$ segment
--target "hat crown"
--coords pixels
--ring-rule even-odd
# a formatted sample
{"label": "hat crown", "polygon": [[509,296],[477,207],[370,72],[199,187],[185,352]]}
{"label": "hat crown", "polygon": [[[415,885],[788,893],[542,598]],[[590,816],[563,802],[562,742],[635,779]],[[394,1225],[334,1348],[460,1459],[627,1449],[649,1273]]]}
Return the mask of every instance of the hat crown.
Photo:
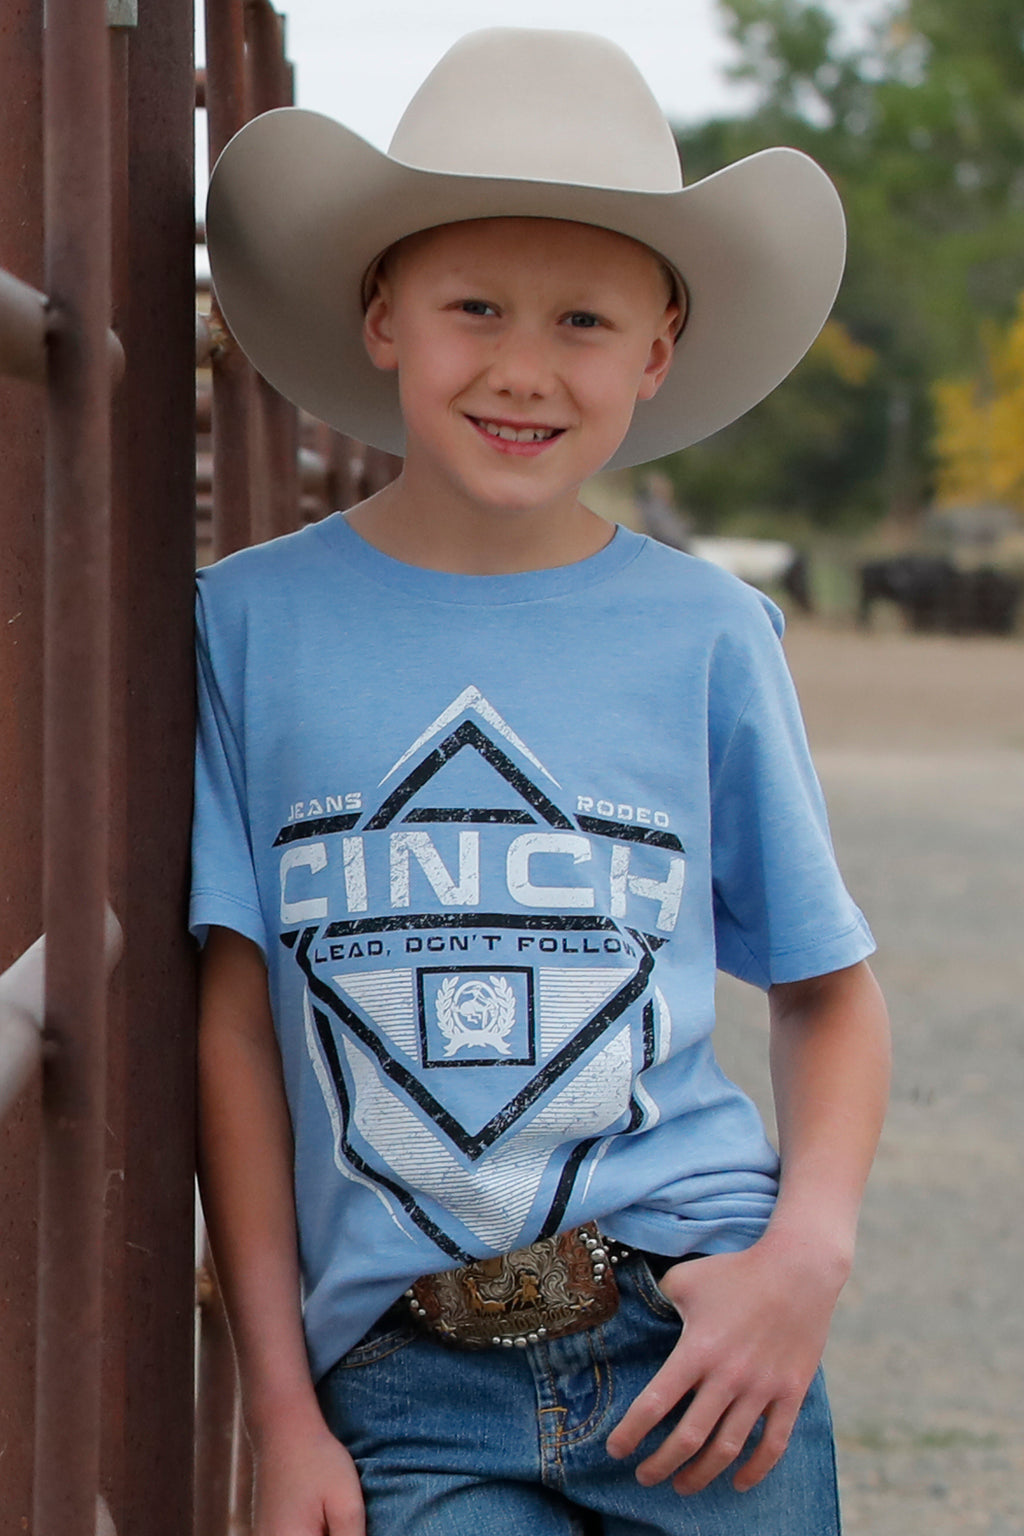
{"label": "hat crown", "polygon": [[410,102],[392,138],[389,155],[408,166],[436,173],[581,185],[650,193],[676,193],[683,187],[678,155],[672,132],[648,86],[626,53],[607,39],[580,32],[492,27],[467,35],[444,55]]}

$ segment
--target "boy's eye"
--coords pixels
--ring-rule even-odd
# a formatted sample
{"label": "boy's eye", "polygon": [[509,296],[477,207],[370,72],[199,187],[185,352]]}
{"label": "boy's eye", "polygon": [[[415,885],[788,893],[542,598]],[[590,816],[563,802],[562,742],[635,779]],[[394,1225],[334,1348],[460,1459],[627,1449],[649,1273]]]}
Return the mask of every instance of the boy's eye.
{"label": "boy's eye", "polygon": [[600,317],[590,311],[575,311],[566,316],[567,322],[571,328],[582,329],[598,328],[602,323]]}
{"label": "boy's eye", "polygon": [[472,315],[484,316],[496,313],[494,306],[486,301],[475,299],[469,299],[460,302],[458,307],[462,312]]}

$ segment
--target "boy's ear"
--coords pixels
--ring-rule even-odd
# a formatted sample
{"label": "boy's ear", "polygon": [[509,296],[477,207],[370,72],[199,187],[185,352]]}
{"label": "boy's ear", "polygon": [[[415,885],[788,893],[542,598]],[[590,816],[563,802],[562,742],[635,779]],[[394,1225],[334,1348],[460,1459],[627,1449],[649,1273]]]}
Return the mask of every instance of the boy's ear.
{"label": "boy's ear", "polygon": [[390,286],[386,278],[382,275],[377,278],[364,316],[363,329],[364,344],[371,361],[379,370],[390,371],[397,369],[397,358],[392,327],[392,300]]}
{"label": "boy's ear", "polygon": [[667,375],[673,359],[676,339],[680,329],[681,311],[679,304],[673,300],[666,308],[661,319],[657,333],[652,343],[640,381],[637,394],[637,400],[649,400],[657,393]]}

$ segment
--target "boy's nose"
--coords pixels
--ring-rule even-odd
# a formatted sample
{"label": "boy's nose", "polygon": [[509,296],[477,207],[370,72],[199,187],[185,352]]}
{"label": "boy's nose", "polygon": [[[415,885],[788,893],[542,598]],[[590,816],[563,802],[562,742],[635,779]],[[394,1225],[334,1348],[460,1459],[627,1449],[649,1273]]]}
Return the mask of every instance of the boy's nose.
{"label": "boy's nose", "polygon": [[487,375],[489,385],[494,392],[522,398],[543,397],[551,394],[554,383],[554,375],[547,349],[539,338],[521,334],[504,338],[492,357]]}

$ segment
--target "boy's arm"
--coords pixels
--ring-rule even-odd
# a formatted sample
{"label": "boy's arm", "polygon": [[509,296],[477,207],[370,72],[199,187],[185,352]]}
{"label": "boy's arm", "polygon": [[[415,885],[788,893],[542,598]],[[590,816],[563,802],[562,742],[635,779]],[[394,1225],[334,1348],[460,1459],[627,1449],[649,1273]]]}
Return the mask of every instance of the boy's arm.
{"label": "boy's arm", "polygon": [[301,1321],[300,1284],[292,1175],[293,1145],[277,1044],[271,1019],[264,962],[257,946],[229,929],[211,928],[201,967],[199,1046],[200,1176],[204,1210],[238,1360],[246,1419],[256,1465],[257,1536],[362,1536],[364,1525],[361,1495],[355,1465],[328,1430],[321,1415],[310,1376]]}
{"label": "boy's arm", "polygon": [[674,1486],[682,1493],[698,1491],[736,1459],[760,1416],[766,1416],[760,1444],[733,1478],[738,1489],[749,1488],[764,1476],[782,1455],[822,1352],[835,1302],[851,1268],[858,1210],[884,1116],[889,1076],[889,1032],[885,1005],[869,967],[864,962],[842,971],[770,989],[771,1061],[782,1165],[778,1202],[763,1237],[749,1249],[676,1266],[660,1282],[686,1323],[678,1345],[608,1439],[609,1453],[624,1457],[689,1392],[695,1394],[676,1428],[636,1472],[640,1482],[655,1483],[675,1473]]}

